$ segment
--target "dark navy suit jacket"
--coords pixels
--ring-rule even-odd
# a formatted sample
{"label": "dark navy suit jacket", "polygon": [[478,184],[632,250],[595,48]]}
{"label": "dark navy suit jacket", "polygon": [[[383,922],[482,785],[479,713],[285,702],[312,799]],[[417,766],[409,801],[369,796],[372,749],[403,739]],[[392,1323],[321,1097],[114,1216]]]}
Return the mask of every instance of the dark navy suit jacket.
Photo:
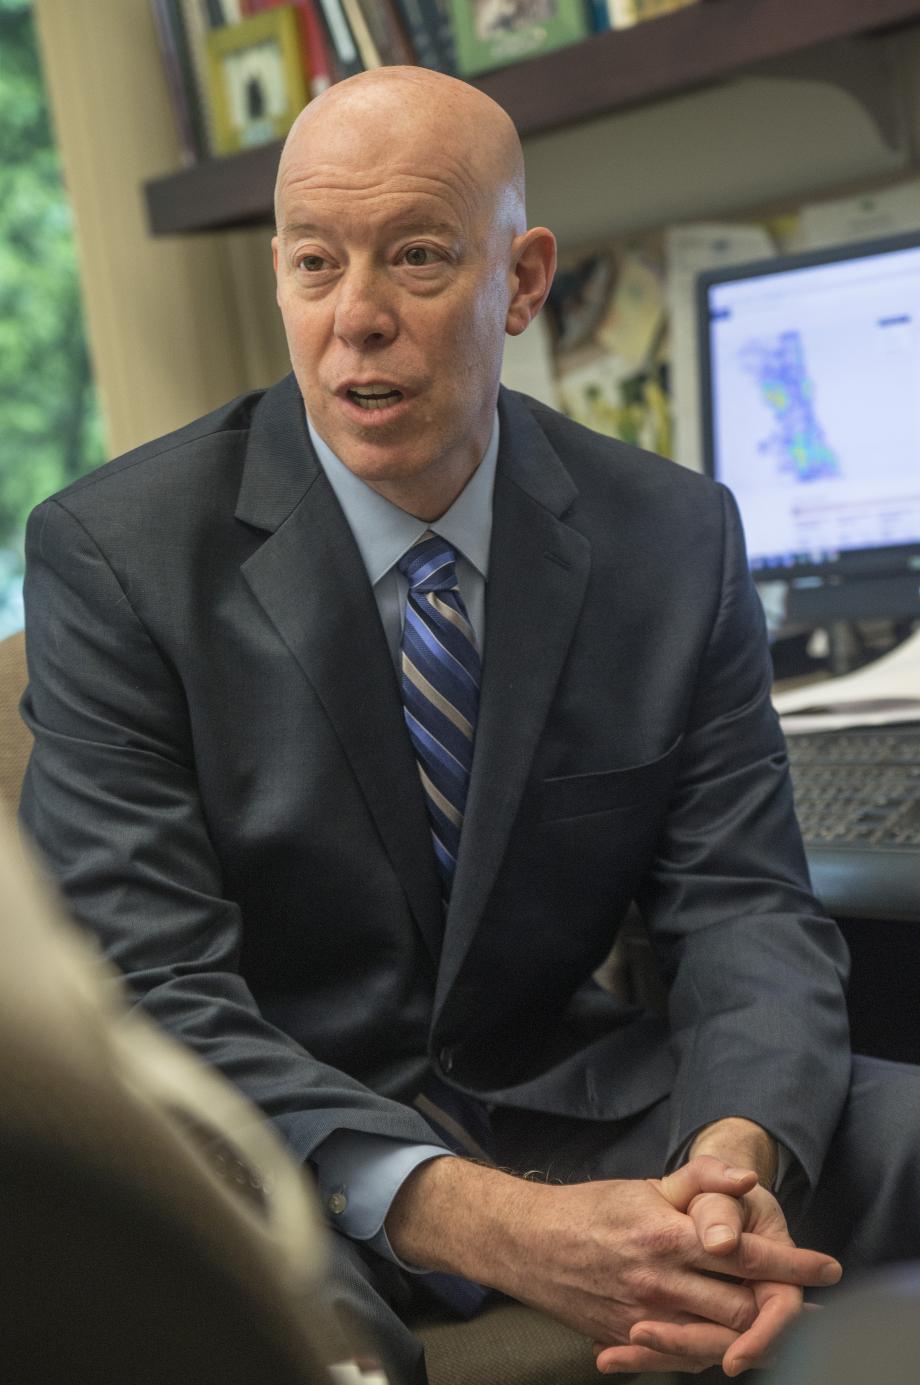
{"label": "dark navy suit jacket", "polygon": [[[260,1103],[303,1158],[334,1128],[429,1139],[428,1126],[407,1106],[431,1064],[465,1089],[514,1105],[593,1118],[623,1118],[671,1092],[673,1150],[704,1122],[735,1113],[763,1123],[787,1145],[814,1181],[845,1095],[849,1073],[841,939],[813,902],[794,816],[782,735],[770,706],[770,663],[735,506],[728,492],[694,473],[594,434],[527,398],[503,391],[479,726],[462,846],[449,911],[444,919],[421,791],[380,620],[355,542],[309,443],[300,393],[291,377],[103,467],[36,509],[29,525],[27,603],[30,685],[23,708],[36,739],[22,810],[78,918],[97,934],[147,1009]],[[671,995],[668,1022],[618,1004],[590,981],[632,900],[645,915]]]}

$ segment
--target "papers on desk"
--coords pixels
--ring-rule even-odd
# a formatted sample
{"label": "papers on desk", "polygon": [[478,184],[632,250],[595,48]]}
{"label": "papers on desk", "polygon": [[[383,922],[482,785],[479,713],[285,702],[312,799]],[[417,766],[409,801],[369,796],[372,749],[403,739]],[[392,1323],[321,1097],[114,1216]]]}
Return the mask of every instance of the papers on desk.
{"label": "papers on desk", "polygon": [[350,1361],[329,1365],[326,1369],[334,1385],[389,1385],[388,1377],[380,1370],[361,1367],[357,1362]]}
{"label": "papers on desk", "polygon": [[786,734],[836,730],[857,726],[875,726],[920,720],[920,629],[889,653],[854,673],[776,694],[773,699]]}

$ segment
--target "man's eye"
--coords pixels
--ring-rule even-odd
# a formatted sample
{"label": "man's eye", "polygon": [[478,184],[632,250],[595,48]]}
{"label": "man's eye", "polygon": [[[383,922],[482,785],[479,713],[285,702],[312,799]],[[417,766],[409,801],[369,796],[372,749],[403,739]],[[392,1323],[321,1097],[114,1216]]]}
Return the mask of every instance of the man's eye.
{"label": "man's eye", "polygon": [[309,272],[316,272],[320,271],[326,266],[326,262],[324,258],[318,255],[304,255],[297,262],[297,267],[305,270]]}
{"label": "man's eye", "polygon": [[426,247],[418,246],[413,246],[406,250],[404,258],[407,264],[416,267],[421,267],[435,262],[433,252]]}

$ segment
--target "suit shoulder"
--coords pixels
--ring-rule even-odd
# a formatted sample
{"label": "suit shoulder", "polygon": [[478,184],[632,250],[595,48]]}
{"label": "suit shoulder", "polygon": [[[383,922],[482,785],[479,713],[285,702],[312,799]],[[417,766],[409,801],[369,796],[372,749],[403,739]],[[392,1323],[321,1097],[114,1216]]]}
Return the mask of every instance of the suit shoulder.
{"label": "suit shoulder", "polygon": [[165,472],[171,472],[174,464],[180,464],[185,472],[192,468],[224,463],[244,446],[254,413],[266,391],[256,390],[245,393],[190,423],[128,451],[74,481],[49,498],[71,511],[83,510],[85,504],[96,505],[97,490],[143,475],[143,483],[155,487]]}
{"label": "suit shoulder", "polygon": [[721,487],[710,478],[657,454],[593,431],[549,406],[520,393],[517,398],[528,410],[569,471],[576,486],[614,487],[621,494],[624,486],[634,487],[640,495],[658,496],[665,490],[677,499],[685,495],[688,501],[704,505],[717,500]]}

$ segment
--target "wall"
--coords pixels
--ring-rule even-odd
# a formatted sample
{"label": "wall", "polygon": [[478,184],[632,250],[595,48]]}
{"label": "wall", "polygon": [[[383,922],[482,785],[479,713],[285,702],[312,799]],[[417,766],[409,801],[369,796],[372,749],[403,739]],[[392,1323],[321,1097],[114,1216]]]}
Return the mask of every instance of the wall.
{"label": "wall", "polygon": [[[146,233],[140,182],[179,165],[177,143],[147,0],[35,0],[51,91],[77,221],[91,342],[114,452],[175,426],[242,390],[277,378],[287,366],[274,300],[267,231],[154,240]],[[564,246],[668,221],[708,217],[776,201],[805,199],[822,190],[906,171],[920,138],[920,41],[914,32],[865,50],[878,60],[897,132],[897,147],[889,148],[863,107],[849,94],[823,82],[752,77],[526,141],[530,221],[552,226]],[[509,377],[519,379],[528,357],[526,336],[509,350]]]}
{"label": "wall", "polygon": [[259,370],[254,355],[269,353],[257,314],[251,313],[246,292],[258,280],[256,237],[235,235],[153,240],[147,232],[140,180],[179,165],[178,142],[147,0],[36,0],[36,12],[54,121],[75,219],[89,337],[113,454],[188,420],[242,390]]}

